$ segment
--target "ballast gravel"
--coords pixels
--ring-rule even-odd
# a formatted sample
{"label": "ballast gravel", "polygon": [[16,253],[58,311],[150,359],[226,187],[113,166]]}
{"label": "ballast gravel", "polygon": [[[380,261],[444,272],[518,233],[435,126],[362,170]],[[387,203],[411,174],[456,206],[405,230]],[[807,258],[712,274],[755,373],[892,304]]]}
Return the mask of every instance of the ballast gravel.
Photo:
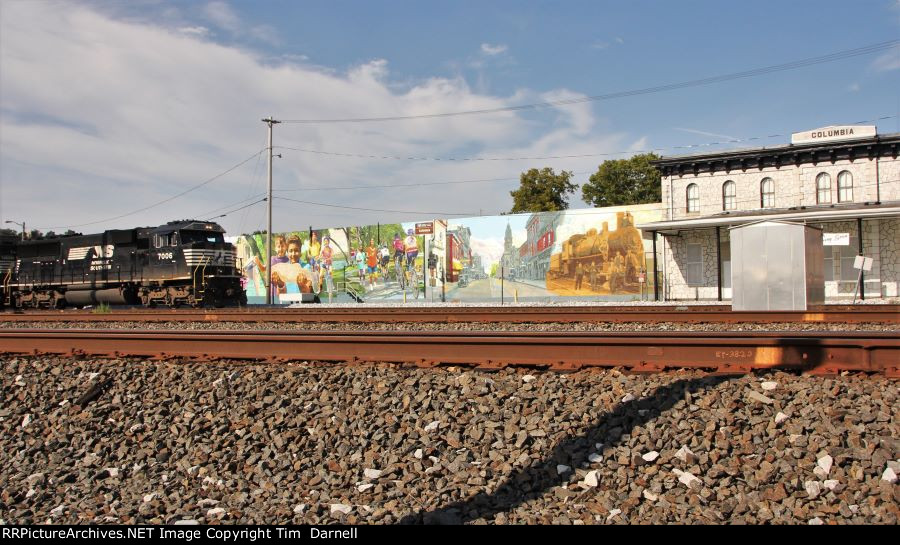
{"label": "ballast gravel", "polygon": [[0,409],[0,519],[8,523],[300,523],[633,524],[637,523],[724,524],[897,524],[900,518],[898,388],[892,380],[854,375],[824,378],[776,372],[732,378],[712,377],[690,372],[630,376],[611,369],[567,374],[518,369],[489,373],[456,367],[426,370],[389,365],[277,364],[7,357],[0,359],[3,370]]}

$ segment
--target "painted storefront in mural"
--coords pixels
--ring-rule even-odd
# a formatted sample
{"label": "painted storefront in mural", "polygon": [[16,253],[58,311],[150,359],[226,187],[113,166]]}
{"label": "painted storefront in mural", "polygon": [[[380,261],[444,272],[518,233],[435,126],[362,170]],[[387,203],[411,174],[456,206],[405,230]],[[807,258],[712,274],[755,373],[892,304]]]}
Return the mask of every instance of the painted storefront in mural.
{"label": "painted storefront in mural", "polygon": [[[629,300],[645,298],[652,292],[653,257],[649,242],[634,225],[662,220],[661,204],[634,206],[428,221],[433,233],[416,235],[416,223],[381,224],[279,233],[273,236],[272,288],[274,300],[279,303],[299,302],[305,297],[321,302],[436,301],[547,301],[569,298],[580,300]],[[238,237],[235,243],[246,286],[249,303],[265,303],[265,235],[257,234]]]}
{"label": "painted storefront in mural", "polygon": [[[423,236],[416,236],[413,223],[341,227],[316,230],[295,231],[273,234],[272,241],[273,248],[271,260],[273,301],[277,303],[292,303],[311,300],[318,302],[357,302],[382,299],[390,300],[417,299],[424,295],[423,265],[425,240]],[[235,243],[249,304],[264,304],[266,297],[265,285],[267,276],[265,234],[237,236]]]}

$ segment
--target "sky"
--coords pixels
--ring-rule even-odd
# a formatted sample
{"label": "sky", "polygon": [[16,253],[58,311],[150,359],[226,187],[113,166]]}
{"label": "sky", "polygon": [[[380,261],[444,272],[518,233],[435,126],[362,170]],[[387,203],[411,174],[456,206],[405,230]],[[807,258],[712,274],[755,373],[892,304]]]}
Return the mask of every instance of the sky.
{"label": "sky", "polygon": [[[404,1],[83,1],[3,0],[0,4],[0,221],[25,222],[29,229],[84,232],[154,225],[185,218],[216,219],[231,236],[266,227],[266,175],[267,117],[289,121],[400,117],[494,109],[599,96],[748,71],[900,39],[900,0],[719,2],[715,1],[650,2],[556,1],[426,2]],[[882,133],[900,132],[900,47],[794,69],[665,91],[482,114],[370,122],[280,123],[273,128],[273,231],[485,215],[508,211],[522,171],[546,167],[574,172],[573,182],[583,184],[602,161],[652,149],[663,155],[790,143],[790,133],[824,126],[868,121]],[[569,197],[571,208],[586,208],[579,191]]]}

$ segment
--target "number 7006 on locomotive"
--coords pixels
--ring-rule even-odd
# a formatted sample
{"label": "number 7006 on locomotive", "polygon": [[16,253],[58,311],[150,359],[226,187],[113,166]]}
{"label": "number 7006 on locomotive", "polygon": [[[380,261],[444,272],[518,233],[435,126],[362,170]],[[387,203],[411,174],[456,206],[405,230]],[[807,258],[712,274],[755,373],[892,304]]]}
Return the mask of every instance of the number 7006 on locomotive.
{"label": "number 7006 on locomotive", "polygon": [[168,223],[162,226],[124,230],[110,230],[99,234],[66,236],[14,243],[12,250],[14,261],[2,272],[4,303],[17,308],[63,308],[68,305],[83,306],[102,303],[115,304],[222,306],[229,304],[246,304],[246,296],[241,284],[241,273],[236,267],[234,246],[224,241],[224,231],[217,223],[189,220]]}

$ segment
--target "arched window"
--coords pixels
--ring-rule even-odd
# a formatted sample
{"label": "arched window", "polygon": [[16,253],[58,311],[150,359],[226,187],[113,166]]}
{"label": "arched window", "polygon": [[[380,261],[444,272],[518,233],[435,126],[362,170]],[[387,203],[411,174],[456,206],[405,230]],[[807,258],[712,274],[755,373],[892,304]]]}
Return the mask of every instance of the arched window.
{"label": "arched window", "polygon": [[699,189],[697,184],[689,184],[686,189],[687,203],[687,213],[695,212],[699,212]]}
{"label": "arched window", "polygon": [[730,180],[723,183],[723,210],[732,210],[736,209],[736,183]]}
{"label": "arched window", "polygon": [[831,195],[831,176],[824,172],[819,174],[816,178],[817,202],[819,204],[827,204],[832,202]]}
{"label": "arched window", "polygon": [[774,181],[770,178],[767,177],[762,180],[760,185],[761,205],[762,208],[771,208],[775,206],[774,197]]}
{"label": "arched window", "polygon": [[838,174],[838,202],[840,203],[853,201],[853,181],[851,173],[847,171],[843,171]]}

